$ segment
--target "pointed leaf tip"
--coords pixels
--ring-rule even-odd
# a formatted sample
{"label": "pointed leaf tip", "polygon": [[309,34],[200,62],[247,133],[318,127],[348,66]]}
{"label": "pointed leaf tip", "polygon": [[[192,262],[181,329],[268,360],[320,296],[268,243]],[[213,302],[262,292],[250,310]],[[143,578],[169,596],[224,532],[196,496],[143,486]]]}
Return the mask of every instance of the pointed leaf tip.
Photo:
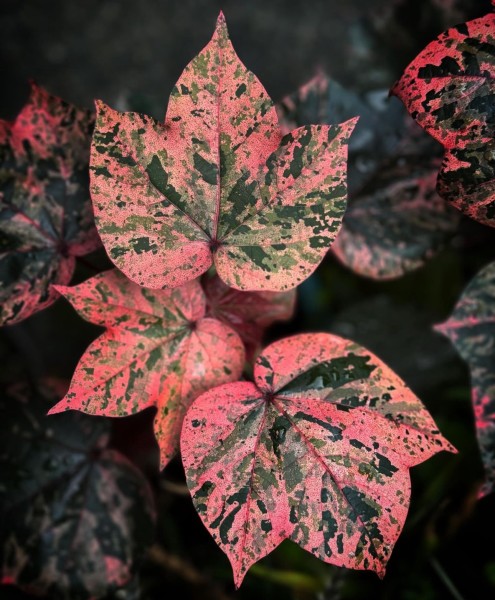
{"label": "pointed leaf tip", "polygon": [[224,14],[223,11],[220,11],[216,22],[215,33],[217,34],[221,34],[227,37],[228,37],[228,33],[226,19]]}
{"label": "pointed leaf tip", "polygon": [[354,130],[360,118],[359,116],[356,116],[346,121],[341,125],[343,130],[344,130],[347,135],[347,139],[350,137]]}

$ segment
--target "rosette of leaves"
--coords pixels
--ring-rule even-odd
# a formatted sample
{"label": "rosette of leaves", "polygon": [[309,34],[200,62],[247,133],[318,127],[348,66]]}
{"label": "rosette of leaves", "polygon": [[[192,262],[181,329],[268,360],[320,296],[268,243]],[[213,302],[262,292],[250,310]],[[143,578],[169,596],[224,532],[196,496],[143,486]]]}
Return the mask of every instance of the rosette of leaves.
{"label": "rosette of leaves", "polygon": [[495,226],[495,131],[494,127],[495,69],[495,15],[491,13],[484,17],[463,23],[444,32],[421,52],[406,69],[391,91],[401,99],[415,121],[444,146],[445,154],[439,174],[437,187],[439,194],[468,216],[486,225]]}
{"label": "rosette of leaves", "polygon": [[322,560],[338,566],[372,570],[383,576],[386,564],[406,518],[410,493],[409,469],[441,450],[456,451],[440,433],[426,409],[404,382],[373,354],[358,344],[329,334],[303,334],[274,343],[262,352],[255,363],[254,382],[231,383],[209,390],[195,401],[186,414],[181,436],[181,450],[188,483],[196,510],[219,546],[225,551],[232,565],[236,586],[240,585],[249,567],[273,550],[284,539],[289,538]]}
{"label": "rosette of leaves", "polygon": [[451,315],[444,323],[437,325],[435,329],[449,338],[470,369],[472,389],[472,399],[477,437],[486,478],[479,491],[481,497],[493,492],[495,487],[495,307],[495,263],[491,263],[479,272],[464,290]]}
{"label": "rosette of leaves", "polygon": [[90,138],[94,120],[90,112],[78,109],[33,84],[29,100],[12,124],[0,120],[0,324],[14,324],[51,304],[58,297],[51,284],[68,284],[75,268],[76,258],[97,249],[101,244],[95,228],[89,195],[88,169]]}
{"label": "rosette of leaves", "polygon": [[120,113],[99,102],[91,158],[91,191],[98,230],[111,259],[132,281],[154,289],[180,286],[206,272],[213,263],[220,278],[230,287],[251,291],[282,291],[296,287],[316,269],[338,233],[346,204],[346,174],[347,142],[357,120],[352,119],[340,125],[305,125],[283,137],[273,103],[256,77],[239,61],[230,41],[222,13],[211,41],[187,66],[172,91],[164,123],[136,113]]}
{"label": "rosette of leaves", "polygon": [[108,447],[109,423],[103,419],[93,419],[81,414],[68,414],[46,417],[46,412],[61,393],[62,383],[46,379],[36,390],[26,383],[11,385],[1,394],[0,413],[2,421],[9,424],[0,438],[0,563],[2,583],[15,585],[27,592],[59,600],[90,599],[101,598],[129,584],[134,577],[137,567],[153,537],[155,514],[153,498],[146,479],[122,454]]}

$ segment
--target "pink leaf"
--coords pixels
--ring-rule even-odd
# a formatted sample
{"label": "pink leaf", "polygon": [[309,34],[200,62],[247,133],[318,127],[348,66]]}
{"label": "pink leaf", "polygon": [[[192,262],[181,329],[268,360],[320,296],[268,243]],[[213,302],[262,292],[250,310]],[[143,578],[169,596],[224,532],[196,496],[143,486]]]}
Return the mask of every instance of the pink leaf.
{"label": "pink leaf", "polygon": [[231,561],[236,586],[240,585],[249,567],[272,550],[287,537],[326,562],[351,568],[375,570],[381,577],[405,520],[409,504],[410,486],[408,468],[423,461],[440,450],[456,451],[441,435],[431,417],[419,400],[391,370],[372,354],[357,344],[329,334],[304,334],[273,343],[257,359],[254,372],[255,383],[242,382],[227,384],[206,392],[193,403],[185,418],[181,438],[181,449],[188,483],[196,509],[207,528]]}
{"label": "pink leaf", "polygon": [[172,91],[164,124],[137,113],[119,113],[99,102],[91,159],[91,189],[98,230],[112,260],[130,278],[141,285],[155,289],[179,286],[205,272],[213,262],[221,279],[235,289],[281,291],[295,287],[316,269],[336,236],[345,209],[347,142],[356,122],[354,118],[341,125],[301,127],[283,138],[273,103],[256,77],[240,62],[230,42],[224,18],[220,15],[213,38],[185,69]]}
{"label": "pink leaf", "polygon": [[277,321],[289,320],[293,315],[295,306],[296,290],[285,292],[242,292],[229,287],[217,276],[204,276],[202,283],[207,300],[207,315],[215,318],[231,326],[240,336],[247,350],[248,359],[253,357],[260,347],[265,329]]}
{"label": "pink leaf", "polygon": [[487,225],[495,226],[494,210],[495,200],[495,153],[492,103],[495,90],[495,15],[491,13],[481,18],[461,24],[443,33],[423,50],[407,68],[392,90],[404,103],[415,120],[431,135],[444,145],[446,154],[439,174],[438,189],[440,194],[467,215]]}
{"label": "pink leaf", "polygon": [[89,346],[76,368],[68,393],[50,412],[55,413],[74,408],[90,414],[118,417],[133,414],[151,406],[157,407],[154,428],[160,451],[162,468],[173,457],[177,449],[183,415],[194,398],[215,385],[235,380],[240,376],[244,362],[244,349],[237,334],[218,320],[205,317],[205,297],[198,282],[194,281],[173,290],[153,291],[142,288],[128,280],[117,270],[102,273],[77,286],[57,288],[72,304],[82,317],[93,323],[106,327],[106,331]]}

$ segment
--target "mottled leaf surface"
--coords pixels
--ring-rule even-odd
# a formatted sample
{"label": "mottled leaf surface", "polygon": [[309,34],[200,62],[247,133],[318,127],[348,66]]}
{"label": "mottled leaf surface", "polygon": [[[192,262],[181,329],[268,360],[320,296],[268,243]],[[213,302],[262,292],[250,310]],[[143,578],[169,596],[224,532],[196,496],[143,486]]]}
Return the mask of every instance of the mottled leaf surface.
{"label": "mottled leaf surface", "polygon": [[229,327],[216,319],[205,317],[206,301],[199,282],[194,281],[172,290],[149,290],[136,285],[115,269],[100,274],[75,287],[57,287],[58,291],[66,297],[83,318],[107,329],[88,348],[76,368],[68,393],[50,412],[54,413],[74,409],[93,414],[115,417],[133,414],[153,405],[157,410],[154,424],[155,434],[160,448],[161,464],[163,468],[176,452],[184,413],[194,398],[211,387],[238,379],[244,365],[244,348],[238,335]]}
{"label": "mottled leaf surface", "polygon": [[90,113],[76,108],[33,85],[29,100],[12,124],[0,120],[0,324],[12,324],[22,320],[52,303],[57,296],[50,284],[69,284],[75,265],[75,258],[97,249],[101,244],[94,225],[89,193],[88,171],[90,136],[94,119]]}
{"label": "mottled leaf surface", "polygon": [[460,214],[447,204],[436,192],[437,168],[426,168],[410,159],[395,161],[376,175],[353,200],[346,213],[342,227],[332,248],[333,252],[344,265],[361,275],[376,279],[388,279],[398,277],[420,267],[444,247],[457,229]]}
{"label": "mottled leaf surface", "polygon": [[454,451],[453,447],[443,438],[425,408],[399,377],[369,351],[353,342],[328,334],[304,334],[273,343],[256,360],[253,383],[241,382],[224,385],[203,394],[192,405],[185,418],[181,438],[181,449],[188,483],[196,509],[208,530],[230,559],[237,587],[251,565],[270,552],[285,538],[289,538],[324,561],[349,568],[374,570],[381,576],[406,517],[410,493],[409,467],[421,462],[442,449]]}
{"label": "mottled leaf surface", "polygon": [[495,118],[495,16],[493,13],[449,29],[428,45],[407,68],[392,90],[402,100],[413,117],[429,134],[442,143],[445,149],[445,155],[438,179],[438,191],[442,196],[467,215],[487,225],[495,226]]}
{"label": "mottled leaf surface", "polygon": [[283,138],[273,103],[256,77],[244,67],[235,53],[229,38],[224,18],[220,15],[214,35],[208,45],[189,63],[172,91],[164,124],[137,113],[120,113],[99,102],[91,156],[91,191],[98,230],[111,259],[132,281],[150,288],[176,287],[202,274],[214,263],[219,276],[228,285],[240,290],[281,291],[295,287],[314,271],[336,236],[345,209],[347,142],[356,122],[352,119],[341,125],[310,125],[294,130]]}
{"label": "mottled leaf surface", "polygon": [[212,317],[231,326],[236,331],[243,341],[246,348],[248,357],[252,357],[260,347],[265,330],[275,322],[288,320],[293,316],[296,298],[296,289],[285,292],[243,292],[229,287],[217,276],[205,275],[202,282],[207,304],[207,315]]}
{"label": "mottled leaf surface", "polygon": [[359,120],[349,141],[348,184],[351,195],[366,183],[380,167],[383,161],[396,154],[402,147],[406,138],[411,137],[410,119],[402,104],[395,98],[387,98],[388,91],[376,90],[367,96],[346,88],[320,71],[314,78],[286,97],[276,106],[283,131],[288,132],[294,128],[310,124],[335,124],[359,115]]}
{"label": "mottled leaf surface", "polygon": [[461,356],[469,366],[472,385],[472,398],[477,436],[486,476],[485,481],[479,492],[481,497],[494,491],[495,483],[495,263],[491,263],[479,272],[466,288],[459,300],[452,314],[446,322],[436,326],[436,330],[444,334],[451,340]]}
{"label": "mottled leaf surface", "polygon": [[398,277],[422,265],[442,247],[455,229],[458,221],[453,210],[449,210],[435,193],[437,166],[435,158],[437,144],[414,123],[401,103],[395,98],[388,98],[378,90],[365,96],[348,89],[321,73],[296,92],[286,97],[277,107],[282,124],[287,128],[309,123],[334,123],[358,114],[360,119],[349,142],[349,179],[350,201],[340,231],[331,249],[344,264],[358,274],[378,279],[388,279]]}
{"label": "mottled leaf surface", "polygon": [[47,418],[46,413],[55,398],[52,392],[31,390],[27,384],[18,384],[4,391],[0,400],[0,418],[9,425],[0,437],[0,558],[2,583],[13,583],[25,591],[57,600],[65,600],[101,598],[127,584],[136,570],[136,564],[152,541],[154,526],[154,503],[146,479],[124,456],[107,447],[109,428],[106,420],[90,418],[80,414],[65,414]]}

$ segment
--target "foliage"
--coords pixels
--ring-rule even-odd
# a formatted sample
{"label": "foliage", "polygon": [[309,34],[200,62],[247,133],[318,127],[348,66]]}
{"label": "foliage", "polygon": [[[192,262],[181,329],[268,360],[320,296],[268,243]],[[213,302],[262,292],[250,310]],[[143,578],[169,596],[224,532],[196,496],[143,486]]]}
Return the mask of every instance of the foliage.
{"label": "foliage", "polygon": [[[419,53],[392,89],[408,109],[382,89],[367,93],[343,86],[322,73],[276,104],[234,51],[221,13],[211,41],[188,65],[173,88],[163,122],[137,111],[119,111],[98,100],[96,118],[33,85],[29,100],[13,123],[0,121],[0,322],[5,326],[0,333],[0,417],[8,427],[0,440],[1,582],[29,594],[64,599],[155,598],[153,582],[175,574],[203,597],[225,598],[224,583],[231,579],[215,553],[214,541],[229,557],[237,589],[246,577],[241,598],[289,586],[293,597],[360,597],[435,598],[415,575],[430,568],[453,595],[460,596],[437,559],[454,538],[467,565],[462,532],[494,484],[493,261],[471,280],[447,321],[433,328],[452,308],[470,274],[493,258],[491,233],[493,204],[493,140],[494,14],[449,29]],[[74,368],[70,386],[50,376],[66,372],[65,361]],[[490,588],[490,557],[485,558],[482,585]],[[473,418],[486,474],[482,479]],[[64,301],[50,307],[61,294],[83,319],[79,320]],[[457,5],[448,4],[445,14],[458,14]],[[99,249],[89,261],[78,258]],[[470,367],[469,385],[462,362]],[[380,575],[367,580],[366,570]]]}
{"label": "foliage", "polygon": [[13,324],[50,305],[56,299],[56,293],[50,286],[55,283],[68,284],[75,268],[75,259],[98,248],[100,244],[94,225],[88,190],[88,168],[90,136],[94,119],[88,111],[79,110],[33,84],[28,102],[13,123],[0,120],[0,324]]}

